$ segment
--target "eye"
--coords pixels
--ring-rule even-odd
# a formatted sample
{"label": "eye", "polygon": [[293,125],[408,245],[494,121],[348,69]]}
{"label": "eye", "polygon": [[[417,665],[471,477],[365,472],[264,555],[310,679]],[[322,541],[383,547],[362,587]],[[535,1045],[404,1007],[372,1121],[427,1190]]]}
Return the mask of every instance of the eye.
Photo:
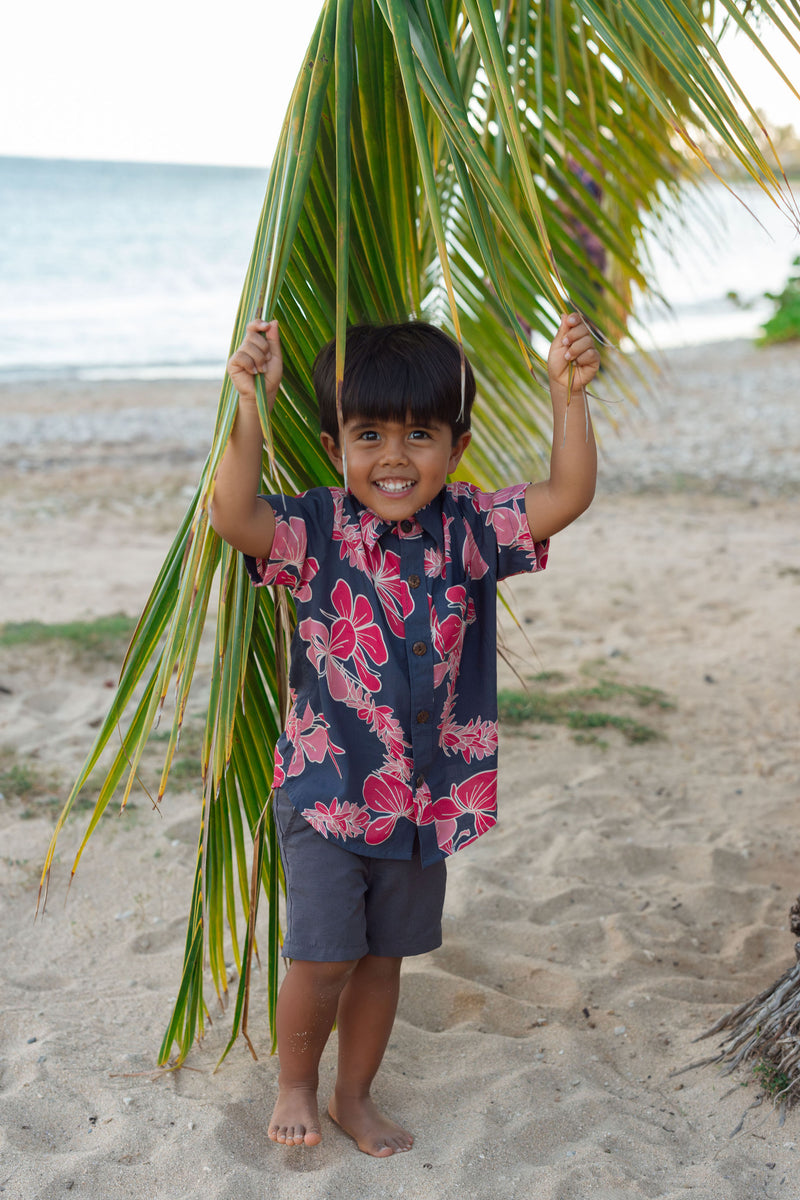
{"label": "eye", "polygon": [[377,431],[369,429],[371,430],[362,430],[358,435],[358,440],[373,442],[379,440],[379,435]]}
{"label": "eye", "polygon": [[409,438],[412,440],[428,440],[432,437],[429,431],[424,429],[414,429],[409,434]]}

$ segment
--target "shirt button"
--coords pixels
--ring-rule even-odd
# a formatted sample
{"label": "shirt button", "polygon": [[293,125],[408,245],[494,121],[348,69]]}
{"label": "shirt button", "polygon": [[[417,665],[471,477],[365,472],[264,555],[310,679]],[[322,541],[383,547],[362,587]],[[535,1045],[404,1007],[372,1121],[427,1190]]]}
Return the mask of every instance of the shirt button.
{"label": "shirt button", "polygon": [[425,782],[425,778],[423,774],[419,774],[416,778],[415,783],[417,788],[421,788]]}
{"label": "shirt button", "polygon": [[418,574],[411,574],[408,578],[408,583],[410,588],[415,589],[420,586],[421,580]]}
{"label": "shirt button", "polygon": [[400,522],[400,527],[403,532],[408,533],[412,530],[413,526],[412,521],[408,519],[405,519]]}
{"label": "shirt button", "polygon": [[417,714],[416,721],[421,724],[427,722],[430,714],[427,710],[420,710]]}
{"label": "shirt button", "polygon": [[412,644],[413,653],[418,656],[424,656],[427,651],[426,643],[422,641],[418,641]]}

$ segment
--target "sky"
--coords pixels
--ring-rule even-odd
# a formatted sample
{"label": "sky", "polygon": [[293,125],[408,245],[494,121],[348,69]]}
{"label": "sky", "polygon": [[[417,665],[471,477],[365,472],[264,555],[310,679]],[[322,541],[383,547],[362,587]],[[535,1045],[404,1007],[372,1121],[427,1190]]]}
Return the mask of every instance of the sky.
{"label": "sky", "polygon": [[[126,5],[100,0],[38,0],[34,3],[8,5],[2,21],[6,57],[0,77],[0,155],[9,155],[265,166],[271,159],[291,92],[323,0],[292,0],[287,6],[274,0],[228,0],[207,7],[195,0],[142,0]],[[737,35],[726,47],[726,60],[740,79],[746,80],[754,103],[776,124],[793,124],[800,132],[800,104],[747,44],[747,39]],[[800,58],[784,56],[789,76],[800,80]]]}

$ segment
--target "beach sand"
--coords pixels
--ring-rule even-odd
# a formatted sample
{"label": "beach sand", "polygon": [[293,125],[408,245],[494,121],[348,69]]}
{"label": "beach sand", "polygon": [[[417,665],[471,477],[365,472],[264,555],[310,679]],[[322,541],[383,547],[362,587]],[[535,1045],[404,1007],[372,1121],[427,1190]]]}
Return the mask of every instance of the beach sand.
{"label": "beach sand", "polygon": [[[168,795],[159,816],[139,794],[123,817],[109,815],[89,844],[65,904],[66,883],[87,811],[62,832],[46,917],[33,924],[38,877],[57,811],[40,779],[58,796],[82,762],[107,705],[119,663],[45,644],[0,650],[0,742],[7,785],[0,807],[0,1195],[11,1200],[220,1198],[289,1200],[393,1197],[530,1200],[800,1198],[800,1113],[781,1124],[750,1070],[724,1078],[715,1066],[673,1075],[716,1045],[692,1041],[724,1012],[769,985],[794,959],[787,912],[799,888],[797,668],[800,633],[798,346],[759,351],[734,343],[670,352],[641,409],[613,404],[621,432],[605,434],[598,497],[587,515],[553,540],[549,570],[508,587],[520,625],[503,622],[510,659],[532,688],[550,692],[611,682],[600,708],[646,724],[659,737],[635,743],[616,727],[577,731],[562,724],[503,725],[501,746],[499,827],[450,862],[443,949],[406,963],[398,1019],[375,1090],[377,1102],[416,1134],[414,1151],[388,1160],[370,1160],[326,1118],[320,1148],[285,1150],[265,1138],[277,1073],[265,1024],[265,980],[255,976],[250,1025],[259,1060],[238,1043],[216,1075],[230,1020],[212,1004],[213,1025],[182,1071],[158,1075],[152,1070],[178,982],[197,838],[198,801],[190,790]],[[29,386],[0,391],[2,620],[58,622],[119,612],[138,615],[196,482],[213,426],[213,384],[73,384],[45,394]],[[636,705],[625,687],[659,689],[672,706]],[[323,1059],[321,1095],[326,1100],[335,1072],[335,1043]],[[25,769],[40,778],[39,790],[15,795]],[[508,666],[501,666],[502,686],[520,687]]]}

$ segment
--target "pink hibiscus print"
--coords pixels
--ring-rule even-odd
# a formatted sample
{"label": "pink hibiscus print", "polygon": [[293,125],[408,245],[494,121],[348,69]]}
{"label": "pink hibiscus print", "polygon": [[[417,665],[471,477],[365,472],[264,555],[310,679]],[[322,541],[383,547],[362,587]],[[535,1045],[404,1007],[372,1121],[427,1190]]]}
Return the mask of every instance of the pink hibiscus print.
{"label": "pink hibiscus print", "polygon": [[301,775],[307,761],[321,763],[329,753],[334,766],[341,777],[335,755],[345,754],[345,750],[334,744],[328,734],[329,724],[321,714],[315,714],[308,701],[303,716],[299,717],[296,709],[292,708],[287,719],[285,732],[294,749],[293,755],[286,772],[289,777]]}
{"label": "pink hibiscus print", "polygon": [[473,817],[476,837],[484,833],[496,824],[496,773],[492,771],[484,771],[472,776],[460,784],[452,786],[449,795],[434,802],[433,810],[438,832],[439,822],[446,823],[468,816]]}
{"label": "pink hibiscus print", "polygon": [[343,489],[331,489],[334,506],[334,516],[332,538],[334,542],[341,541],[340,556],[342,560],[347,559],[350,566],[361,571],[366,571],[366,557],[362,529],[359,522],[351,520],[344,512],[344,502],[346,494]]}
{"label": "pink hibiscus print", "polygon": [[475,496],[481,494],[475,485],[462,480],[463,481],[456,481],[448,485],[448,491],[454,498],[469,497],[475,504]]}
{"label": "pink hibiscus print", "polygon": [[393,634],[402,639],[405,633],[404,620],[413,611],[413,602],[408,582],[400,577],[400,557],[392,551],[382,551],[378,545],[368,554],[369,570],[388,624]]}
{"label": "pink hibiscus print", "polygon": [[487,519],[494,528],[498,543],[502,546],[523,545],[531,543],[531,536],[524,510],[524,499],[525,485],[515,485],[495,493],[493,509]]}
{"label": "pink hibiscus print", "polygon": [[369,821],[369,815],[363,807],[334,797],[329,806],[318,801],[314,807],[303,810],[302,815],[315,830],[327,838],[329,833],[344,839],[360,836]]}
{"label": "pink hibiscus print", "polygon": [[330,694],[336,700],[346,700],[349,694],[348,674],[341,664],[352,661],[361,684],[373,693],[380,689],[380,677],[370,669],[368,659],[378,666],[387,663],[388,653],[380,630],[375,622],[371,606],[365,595],[354,595],[345,580],[339,580],[332,591],[331,599],[337,615],[322,613],[332,622],[330,629],[321,622],[310,618],[300,622],[298,628],[301,637],[309,643],[307,653],[319,674],[326,673]]}
{"label": "pink hibiscus print", "polygon": [[414,818],[417,826],[423,826],[433,823],[434,819],[434,813],[431,798],[430,789],[427,782],[423,782],[415,791],[413,796]]}
{"label": "pink hibiscus print", "polygon": [[366,832],[366,842],[371,845],[379,844],[390,838],[399,818],[414,819],[414,802],[412,790],[407,784],[396,778],[378,772],[367,777],[363,790],[363,800],[371,811],[382,815],[370,819]]}
{"label": "pink hibiscus print", "polygon": [[424,570],[427,577],[445,576],[447,567],[451,561],[451,534],[450,527],[453,522],[454,518],[446,516],[443,520],[443,551],[438,546],[424,550]]}
{"label": "pink hibiscus print", "polygon": [[259,559],[257,566],[264,583],[289,586],[298,601],[308,601],[311,597],[310,582],[318,572],[319,564],[315,558],[307,556],[307,538],[305,522],[300,517],[291,517],[287,519],[281,518],[276,521],[275,535],[269,559]]}
{"label": "pink hibiscus print", "polygon": [[449,721],[443,723],[440,742],[446,753],[460,753],[468,764],[474,758],[479,760],[497,751],[498,737],[496,722],[473,719],[463,726]]}
{"label": "pink hibiscus print", "polygon": [[465,525],[465,538],[462,553],[462,559],[465,571],[470,578],[481,579],[489,570],[489,566],[482,556],[477,545],[473,532],[469,525]]}
{"label": "pink hibiscus print", "polygon": [[[438,688],[448,677],[455,681],[460,668],[466,627],[474,617],[474,607],[471,600],[467,603],[466,590],[462,585],[455,585],[447,590],[446,597],[450,606],[457,608],[458,612],[448,614],[441,622],[431,603],[430,616],[433,645],[441,661],[434,663],[434,687]],[[465,608],[469,618],[464,620]]]}

